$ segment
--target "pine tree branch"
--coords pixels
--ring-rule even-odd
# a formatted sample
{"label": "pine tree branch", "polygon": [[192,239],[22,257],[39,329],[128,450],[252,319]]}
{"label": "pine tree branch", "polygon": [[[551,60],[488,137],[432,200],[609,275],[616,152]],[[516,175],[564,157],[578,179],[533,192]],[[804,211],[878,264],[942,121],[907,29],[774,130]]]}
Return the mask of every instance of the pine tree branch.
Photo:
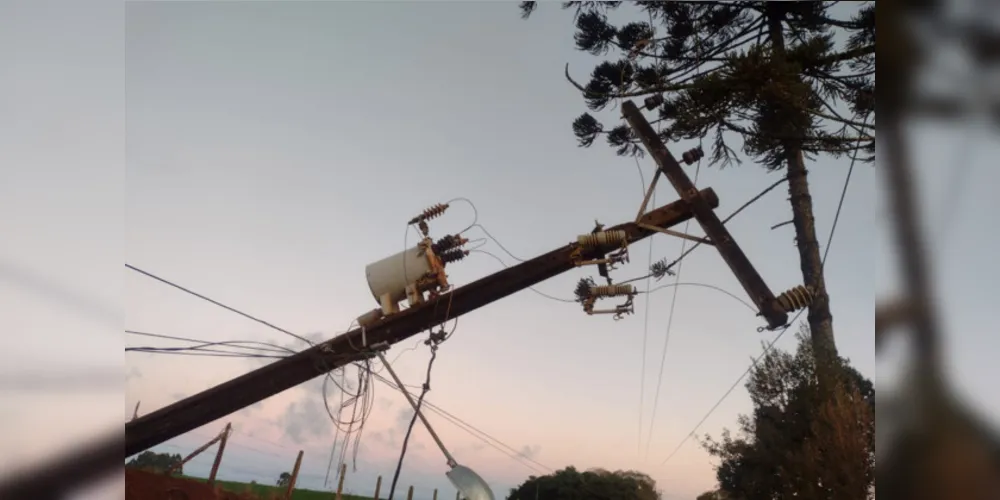
{"label": "pine tree branch", "polygon": [[591,98],[597,98],[602,97],[610,99],[621,98],[639,97],[647,95],[651,93],[664,92],[672,92],[693,89],[694,85],[659,85],[651,87],[641,91],[630,92],[626,92],[615,94],[610,94],[600,95],[589,91],[573,79],[570,75],[568,69],[568,63],[566,63],[564,73],[567,80],[586,97]]}
{"label": "pine tree branch", "polygon": [[618,42],[612,42],[612,44],[617,48],[627,54],[632,54],[644,57],[658,59],[668,59],[674,61],[681,61],[686,63],[709,62],[725,62],[726,58],[721,58],[707,57],[703,58],[682,56],[676,57],[670,57],[651,53],[640,50],[629,49],[625,46]]}
{"label": "pine tree branch", "polygon": [[[778,134],[780,135],[769,134],[751,130],[743,126],[737,125],[726,119],[721,119],[719,122],[726,128],[732,131],[746,136],[758,138],[783,141],[786,140],[806,142],[811,141],[834,141],[847,143],[865,141],[874,141],[874,136],[864,135],[840,138],[834,137],[820,137],[804,135],[800,136]],[[844,150],[851,152],[854,148]],[[804,145],[803,150],[808,150]]]}
{"label": "pine tree branch", "polygon": [[[728,39],[706,53],[701,57],[669,57],[645,53],[640,54],[644,56],[662,59],[681,60],[687,62],[710,61],[723,62],[727,59],[715,57],[723,53],[737,48],[750,41],[753,37],[748,38],[744,40],[738,40],[755,30],[759,30],[764,24],[764,19],[758,19],[738,33],[732,36]],[[657,39],[664,40],[667,38]]]}
{"label": "pine tree branch", "polygon": [[[838,76],[816,68],[812,68],[803,72],[808,76],[824,80],[830,82],[834,82],[845,87],[846,88],[852,90],[863,90],[864,86],[855,82],[849,80],[842,76]],[[815,74],[811,74],[810,72],[815,72]]]}
{"label": "pine tree branch", "polygon": [[866,134],[868,129],[874,132],[876,128],[873,120],[870,122],[865,121],[860,123],[860,126],[856,127],[848,124],[846,119],[825,99],[821,101],[825,108],[838,118],[839,122],[852,127],[859,135]]}
{"label": "pine tree branch", "polygon": [[819,19],[822,23],[828,24],[832,26],[848,30],[857,31],[864,29],[863,25],[857,21],[849,20],[841,20],[835,19],[825,16],[820,16]]}
{"label": "pine tree branch", "polygon": [[[863,134],[862,130],[869,128],[873,130],[875,129],[874,125],[847,119],[838,114],[836,116],[827,114],[822,112],[810,109],[806,109],[807,112],[816,116],[852,127],[856,131]],[[824,104],[826,104],[824,99]]]}
{"label": "pine tree branch", "polygon": [[875,76],[876,72],[873,66],[871,70],[858,73],[847,74],[841,75],[833,75],[837,79],[847,79],[845,80],[866,78],[868,77]]}
{"label": "pine tree branch", "polygon": [[526,19],[530,18],[531,14],[536,10],[537,6],[537,2],[533,1],[522,1],[519,5],[521,12],[521,18],[526,20]]}
{"label": "pine tree branch", "polygon": [[822,66],[828,64],[846,61],[875,53],[875,45],[871,44],[842,52],[833,54],[820,58],[817,62],[816,66]]}

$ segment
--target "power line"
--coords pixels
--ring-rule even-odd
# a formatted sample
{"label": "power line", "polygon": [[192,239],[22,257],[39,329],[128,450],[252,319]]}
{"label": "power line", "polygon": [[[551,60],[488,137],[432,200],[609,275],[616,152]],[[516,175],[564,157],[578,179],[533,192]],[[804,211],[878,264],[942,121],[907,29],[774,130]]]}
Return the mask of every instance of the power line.
{"label": "power line", "polygon": [[[847,174],[842,188],[834,218],[821,262],[821,269],[825,269],[825,263],[827,259],[841,212],[843,207],[847,192],[857,160],[861,140],[859,138],[859,146],[854,150]],[[867,124],[867,117],[866,117],[863,124]]]}
{"label": "power line", "polygon": [[206,345],[225,345],[243,349],[260,351],[265,352],[289,352],[290,350],[286,348],[281,348],[272,343],[244,340],[237,340],[221,342],[211,342],[182,337],[130,330],[125,330],[126,334],[171,340],[187,342]]}
{"label": "power line", "polygon": [[388,496],[388,500],[394,499],[394,493],[403,464],[408,445],[413,429],[422,407],[427,393],[430,389],[430,384],[432,369],[437,356],[437,344],[432,341],[431,346],[431,356],[426,369],[426,380],[423,386],[414,408],[414,413],[409,423],[403,440],[399,457],[396,468],[394,472]]}
{"label": "power line", "polygon": [[[706,414],[682,440],[668,457],[662,462],[661,466],[666,464],[694,434],[700,427],[744,379],[752,370],[759,360],[769,353],[775,344],[806,309],[801,309],[786,325],[775,338],[751,364],[748,368],[721,397]],[[839,220],[846,195],[858,155],[859,150],[855,149],[844,183],[838,203],[824,253],[821,260],[821,269],[825,270],[825,265]]]}
{"label": "power line", "polygon": [[757,308],[737,295],[725,289],[711,284],[696,282],[675,282],[661,285],[645,293],[651,294],[663,289],[672,287],[687,286],[699,287],[717,291],[730,297],[737,301],[746,307],[756,315],[758,312]]}
{"label": "power line", "polygon": [[[673,322],[675,318],[675,309],[679,288],[675,286],[673,290],[668,316],[668,320],[661,357],[656,391],[654,395],[654,400],[644,458],[648,460],[649,450],[655,426],[655,417],[657,412],[666,358]],[[695,73],[695,78],[700,78],[702,74],[703,55],[701,37],[696,26],[695,33],[696,52]],[[702,165],[702,157],[699,155],[692,187],[696,187]],[[676,275],[675,283],[680,283],[682,263],[679,263]],[[685,256],[686,238],[681,245],[679,261]],[[698,140],[698,151],[703,151],[704,136]],[[690,218],[685,224],[683,232],[687,235],[690,224]],[[649,290],[649,278],[647,278],[647,294]],[[650,26],[652,26],[652,14],[650,14]],[[652,262],[647,269],[652,271]],[[649,300],[647,296],[647,316]],[[672,265],[663,269],[669,270]],[[693,245],[692,251],[697,246]]]}
{"label": "power line", "polygon": [[[423,406],[482,442],[535,472],[543,472],[536,467],[550,472],[554,469],[523,455],[517,450],[491,435],[429,401],[425,400]],[[398,386],[375,371],[361,367],[370,372],[373,378],[395,390],[401,390]],[[204,356],[243,358],[249,358],[254,356],[248,353],[232,352],[227,354],[213,353],[205,353]],[[168,351],[154,351],[153,354],[173,354]],[[206,341],[195,339],[186,339],[187,341],[202,342]],[[290,354],[295,352],[289,349]]]}
{"label": "power line", "polygon": [[191,352],[166,348],[151,348],[146,347],[142,348],[126,348],[124,352],[137,352],[157,354],[162,354],[192,356],[223,357],[258,358],[271,359],[282,359],[286,356],[274,355],[269,355],[246,353],[237,353],[225,351],[209,349],[195,350]]}
{"label": "power line", "polygon": [[[370,391],[370,386],[366,380],[360,379],[357,394],[353,395],[346,404],[342,400],[338,418],[333,415],[326,397],[326,384],[332,377],[327,372],[324,377],[324,403],[331,420],[339,431],[342,425],[339,418],[345,406],[352,406],[354,410],[345,435],[345,445],[342,449],[342,456],[346,449],[346,445],[355,424],[359,423],[355,443],[355,455],[365,421],[370,414],[374,396]],[[282,352],[294,353],[296,351],[274,344],[246,341],[234,341],[230,342],[204,342],[200,345],[178,348],[126,347],[125,351],[192,356],[206,356],[281,359],[286,356],[239,353],[206,348],[210,346],[249,343],[272,346]],[[154,279],[276,330],[301,340],[311,347],[315,344],[311,341],[280,327],[231,307],[165,279],[126,263],[126,267]],[[128,331],[125,333],[186,341],[199,342],[194,339],[181,338],[143,332]],[[360,424],[356,405],[356,401],[361,401]],[[342,395],[348,391],[334,380]],[[367,372],[360,371],[359,376]],[[235,345],[232,347],[248,347]]]}
{"label": "power line", "polygon": [[[553,469],[530,458],[496,438],[435,405],[425,400],[423,404],[433,412],[481,441],[485,444],[504,454],[518,463],[535,472],[542,472],[532,465],[524,462],[530,462],[547,471],[552,472]],[[399,390],[398,386],[392,381],[385,378],[380,375],[375,375],[376,379],[396,390]]]}
{"label": "power line", "polygon": [[[478,228],[486,235],[486,239],[491,240],[505,253],[513,259],[523,263],[525,259],[518,257],[511,252],[495,237],[482,225],[478,223],[478,210],[474,203],[466,198],[455,198],[446,204],[450,204],[456,201],[463,201],[470,205],[474,213],[474,220],[470,225],[457,234],[463,234],[474,228]],[[470,253],[479,253],[487,255],[499,262],[505,268],[509,268],[508,264],[496,255],[488,251],[481,249],[482,245],[469,250]],[[570,303],[575,303],[575,300],[559,298],[545,293],[538,290],[533,287],[528,287],[529,290],[545,298],[559,302]],[[408,232],[404,237],[404,247],[408,246],[406,245]],[[408,225],[407,229],[412,228],[412,225]]]}
{"label": "power line", "polygon": [[[655,419],[658,408],[658,404],[662,383],[666,357],[672,328],[679,287],[674,287],[672,291],[672,297],[668,315],[668,319],[663,347],[661,357],[656,391],[654,394],[654,400],[646,446],[645,458],[648,459],[648,456],[655,425]],[[701,165],[701,159],[699,158],[693,182],[696,187],[700,173]],[[679,261],[685,254],[685,248],[688,240],[682,238]],[[679,283],[681,278],[681,273],[683,262],[681,261],[678,266],[675,282]],[[688,230],[691,220],[689,219],[685,224],[683,233],[688,235]]]}
{"label": "power line", "polygon": [[512,253],[496,238],[483,226],[477,223],[470,227],[476,227],[483,231],[486,236],[495,243],[509,256],[513,259],[519,262],[524,262],[527,260],[522,258],[518,257]]}
{"label": "power line", "polygon": [[[547,299],[559,302],[568,303],[575,303],[575,300],[562,298],[553,296],[540,291],[532,287],[528,287],[529,290]],[[474,249],[469,251],[471,253],[478,253],[487,255],[493,258],[502,264],[506,268],[510,267],[505,262],[493,253],[479,249]]]}
{"label": "power line", "polygon": [[[258,347],[248,346],[243,346],[236,342],[215,342],[199,344],[193,346],[181,347],[163,347],[141,346],[125,346],[125,352],[182,352],[186,351],[209,352],[230,352],[213,349],[210,347],[221,346],[236,348],[247,349],[253,351],[246,354],[258,357],[274,357],[274,353],[282,353],[279,351]],[[271,353],[271,356],[260,354],[260,352]]]}
{"label": "power line", "polygon": [[298,339],[311,346],[313,343],[305,338],[289,331],[236,309],[170,281],[126,263],[127,268],[182,291],[249,319],[269,327],[275,330]]}
{"label": "power line", "polygon": [[671,453],[660,465],[665,465],[682,447],[694,434],[700,427],[728,397],[752,370],[761,359],[766,356],[777,342],[805,310],[800,310],[793,318],[765,348],[760,356],[754,359],[750,365],[727,390],[722,396],[709,410],[703,417],[682,440]]}
{"label": "power line", "polygon": [[[728,216],[722,220],[723,224],[730,222],[734,217],[753,204],[787,180],[786,176],[773,183],[742,205]],[[668,264],[665,259],[659,260],[655,266],[668,271],[702,244],[702,241],[698,241],[684,252],[679,258],[669,263]],[[648,278],[650,276],[660,278],[661,274],[657,272],[650,272],[650,273],[626,280],[618,284],[625,284]]]}
{"label": "power line", "polygon": [[[648,341],[649,313],[650,309],[649,305],[651,300],[650,290],[651,284],[651,275],[646,277],[646,294],[644,307],[643,330],[640,369],[640,374],[639,419],[639,423],[637,435],[638,440],[637,447],[637,454],[642,453],[642,439],[644,404],[645,382],[646,364]],[[648,253],[647,271],[652,266],[653,252],[655,238],[650,238]],[[646,186],[640,163],[636,157],[632,157],[634,158],[643,188],[642,191],[644,197],[646,192]],[[655,188],[651,194],[651,199],[654,206],[656,202]]]}
{"label": "power line", "polygon": [[[431,325],[441,324],[445,318],[458,317],[548,279],[574,269],[574,257],[579,245],[562,246],[518,265],[498,272],[428,300],[420,307],[410,308],[408,312],[372,325],[365,330],[358,328],[302,351],[287,358],[257,369],[229,382],[205,390],[126,424],[126,453],[135,453],[210,421],[231,413],[286,389],[310,380],[330,369],[340,367],[368,356],[353,349],[359,339],[392,345],[424,331]],[[640,221],[658,228],[670,227],[691,218],[692,209],[685,203],[678,200],[650,212]],[[632,242],[649,237],[657,231],[633,227],[626,222],[614,228],[625,228]],[[710,197],[699,205],[699,210],[717,208],[718,200],[709,189],[701,192]],[[327,363],[326,367],[316,365],[321,361]]]}

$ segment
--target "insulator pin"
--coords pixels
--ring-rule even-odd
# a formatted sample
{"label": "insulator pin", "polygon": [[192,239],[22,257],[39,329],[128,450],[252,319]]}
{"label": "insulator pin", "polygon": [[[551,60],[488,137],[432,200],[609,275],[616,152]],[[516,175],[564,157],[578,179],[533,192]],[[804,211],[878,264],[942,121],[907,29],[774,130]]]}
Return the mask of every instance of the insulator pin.
{"label": "insulator pin", "polygon": [[438,256],[442,264],[444,265],[462,260],[469,255],[469,252],[465,250],[457,250],[454,249],[438,254]]}
{"label": "insulator pin", "polygon": [[421,213],[409,221],[409,224],[415,224],[436,218],[443,214],[450,206],[447,204],[437,204],[423,210]]}
{"label": "insulator pin", "polygon": [[627,233],[623,230],[613,230],[611,231],[601,231],[596,233],[580,235],[578,237],[578,244],[584,247],[591,247],[606,246],[621,245],[627,242]]}
{"label": "insulator pin", "polygon": [[620,284],[618,285],[610,285],[594,286],[590,287],[590,295],[593,297],[604,297],[627,296],[635,295],[637,292],[634,286],[626,284],[624,285]]}
{"label": "insulator pin", "polygon": [[685,164],[689,165],[693,164],[699,160],[704,157],[704,152],[701,147],[697,147],[682,153],[682,160]]}
{"label": "insulator pin", "polygon": [[789,313],[808,307],[813,302],[814,296],[811,290],[807,287],[799,285],[780,294],[776,299],[779,306],[784,312]]}

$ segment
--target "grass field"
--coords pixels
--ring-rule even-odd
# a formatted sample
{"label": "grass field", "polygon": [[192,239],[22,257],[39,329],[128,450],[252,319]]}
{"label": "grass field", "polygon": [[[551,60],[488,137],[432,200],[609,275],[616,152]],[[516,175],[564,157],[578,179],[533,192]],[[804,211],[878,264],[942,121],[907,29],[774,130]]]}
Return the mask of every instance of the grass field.
{"label": "grass field", "polygon": [[[282,498],[286,488],[269,485],[240,483],[236,482],[217,480],[216,484],[223,489],[232,492],[241,493],[249,491],[256,495],[262,500],[268,500]],[[328,491],[322,491],[299,489],[294,489],[291,500],[331,500],[335,495]],[[344,494],[343,500],[371,500],[371,497],[364,497]],[[202,482],[208,479],[195,477],[185,476],[186,478]]]}

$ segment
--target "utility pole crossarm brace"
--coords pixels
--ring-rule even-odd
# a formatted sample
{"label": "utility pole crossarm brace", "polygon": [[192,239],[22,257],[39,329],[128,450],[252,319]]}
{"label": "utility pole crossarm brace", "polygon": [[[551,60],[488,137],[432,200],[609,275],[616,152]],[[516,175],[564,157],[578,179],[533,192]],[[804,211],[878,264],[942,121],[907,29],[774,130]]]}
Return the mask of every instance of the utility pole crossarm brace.
{"label": "utility pole crossarm brace", "polygon": [[787,323],[788,315],[780,306],[775,296],[738,245],[714,211],[713,206],[704,199],[676,159],[666,147],[662,140],[634,102],[628,100],[622,104],[622,111],[625,119],[644,145],[659,167],[659,172],[663,173],[675,188],[681,199],[689,204],[695,218],[702,227],[708,240],[712,241],[722,257],[767,321],[770,328],[779,328]]}
{"label": "utility pole crossarm brace", "polygon": [[[369,347],[384,342],[391,345],[413,336],[433,326],[455,318],[575,268],[574,253],[579,254],[579,244],[574,242],[535,258],[510,267],[368,325],[363,331],[359,328],[157,410],[125,424],[125,457],[130,456],[223,417],[328,372],[372,355]],[[655,233],[641,225],[663,228],[674,226],[692,218],[692,207],[689,201],[679,200],[647,213],[637,222],[624,223],[608,230],[625,231],[628,243],[634,243]],[[718,206],[719,200],[712,189],[704,189],[694,198],[700,206],[709,211]],[[615,248],[588,248],[584,256],[588,258],[600,258],[601,252],[609,252]]]}

